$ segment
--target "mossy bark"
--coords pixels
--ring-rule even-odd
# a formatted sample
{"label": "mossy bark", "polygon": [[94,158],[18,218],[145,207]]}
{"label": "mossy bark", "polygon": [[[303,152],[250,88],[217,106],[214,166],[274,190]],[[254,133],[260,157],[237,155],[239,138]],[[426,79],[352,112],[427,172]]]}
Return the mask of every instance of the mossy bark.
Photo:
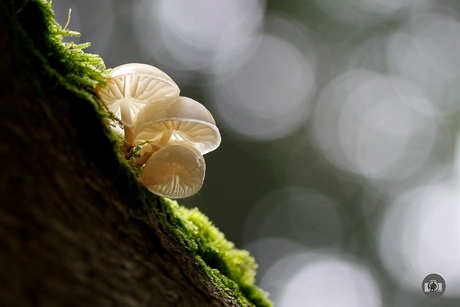
{"label": "mossy bark", "polygon": [[64,87],[44,72],[43,61],[49,55],[36,53],[39,33],[40,16],[34,17],[35,1],[14,1],[0,0],[0,205],[0,306],[237,306],[232,298],[222,296],[197,265],[193,256],[176,238],[160,226],[154,213],[147,213],[137,200],[143,191],[123,169],[97,112],[92,104]]}

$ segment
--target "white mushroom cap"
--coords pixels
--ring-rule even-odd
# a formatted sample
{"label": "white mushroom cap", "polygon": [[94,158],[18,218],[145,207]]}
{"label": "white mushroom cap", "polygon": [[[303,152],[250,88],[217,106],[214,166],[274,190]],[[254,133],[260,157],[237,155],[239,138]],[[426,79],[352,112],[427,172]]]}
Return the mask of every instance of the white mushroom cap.
{"label": "white mushroom cap", "polygon": [[188,97],[180,97],[176,100],[169,103],[155,103],[147,106],[139,112],[134,128],[134,135],[136,143],[148,141],[164,146],[168,143],[185,142],[197,148],[203,155],[215,149],[220,145],[221,139],[220,133],[210,112],[200,103]]}
{"label": "white mushroom cap", "polygon": [[177,199],[189,197],[195,194],[201,189],[205,174],[205,162],[203,157],[199,151],[192,147],[177,144],[174,144],[164,147],[153,153],[145,165],[141,176],[139,180],[149,191],[160,196]]}
{"label": "white mushroom cap", "polygon": [[151,65],[135,63],[131,63],[116,67],[112,70],[111,77],[108,81],[106,87],[98,89],[98,95],[110,111],[122,122],[125,127],[125,138],[128,143],[133,144],[132,130],[129,129],[134,126],[135,118],[140,110],[147,105],[155,101],[176,100],[179,96],[180,90],[176,83],[165,73],[159,69]]}

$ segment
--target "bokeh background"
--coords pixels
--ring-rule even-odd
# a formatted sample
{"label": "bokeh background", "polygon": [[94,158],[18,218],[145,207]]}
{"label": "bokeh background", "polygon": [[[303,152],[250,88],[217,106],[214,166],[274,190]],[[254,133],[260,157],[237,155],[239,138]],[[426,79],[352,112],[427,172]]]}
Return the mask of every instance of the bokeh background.
{"label": "bokeh background", "polygon": [[[167,72],[180,86],[182,95],[192,97],[206,106],[214,115],[223,136],[222,147],[206,156],[207,172],[204,187],[198,195],[180,202],[189,207],[199,207],[240,248],[248,249],[259,263],[257,283],[268,292],[277,306],[460,306],[460,151],[458,147],[460,107],[460,1],[426,0],[155,0],[53,0],[57,21],[65,25],[70,7],[72,12],[69,28],[83,34],[75,42],[92,42],[89,51],[101,55],[109,68],[134,61],[151,64]],[[440,299],[428,299],[422,292],[422,280],[433,272],[444,277],[448,288]]]}

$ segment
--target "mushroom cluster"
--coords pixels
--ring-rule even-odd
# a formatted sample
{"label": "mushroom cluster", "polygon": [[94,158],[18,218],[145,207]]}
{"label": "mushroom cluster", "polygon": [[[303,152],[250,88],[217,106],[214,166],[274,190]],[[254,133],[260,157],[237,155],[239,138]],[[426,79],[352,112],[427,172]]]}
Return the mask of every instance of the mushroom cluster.
{"label": "mushroom cluster", "polygon": [[180,91],[177,85],[167,74],[155,67],[144,64],[133,63],[119,66],[113,69],[110,78],[105,87],[97,89],[97,93],[108,109],[122,124],[125,142],[129,148],[137,147],[134,157],[135,166],[143,168],[139,180],[151,193],[170,198],[185,198],[193,195],[200,190],[205,176],[205,163],[203,155],[215,149],[220,145],[221,139],[219,131],[211,114],[202,104],[190,98],[180,96]]}

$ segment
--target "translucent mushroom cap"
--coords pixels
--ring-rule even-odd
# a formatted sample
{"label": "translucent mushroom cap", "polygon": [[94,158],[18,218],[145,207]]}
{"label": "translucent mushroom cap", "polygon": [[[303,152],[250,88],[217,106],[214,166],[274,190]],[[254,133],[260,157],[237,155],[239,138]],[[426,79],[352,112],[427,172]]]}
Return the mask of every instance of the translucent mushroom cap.
{"label": "translucent mushroom cap", "polygon": [[140,143],[145,141],[156,142],[163,142],[167,133],[167,141],[172,143],[185,142],[199,150],[201,154],[205,154],[215,149],[220,145],[221,139],[220,133],[210,112],[200,103],[188,97],[180,97],[176,100],[169,103],[155,103],[147,106],[139,112],[134,128],[135,143]]}
{"label": "translucent mushroom cap", "polygon": [[176,83],[165,73],[159,69],[151,65],[136,63],[120,65],[112,70],[110,79],[108,81],[106,87],[98,89],[98,95],[107,107],[125,126],[132,127],[134,124],[135,118],[139,111],[146,105],[155,101],[162,100],[174,100],[178,98],[180,91]]}
{"label": "translucent mushroom cap", "polygon": [[153,153],[145,165],[140,180],[145,187],[151,192],[160,196],[177,199],[189,197],[195,194],[201,189],[205,174],[205,162],[203,157],[197,149],[188,146],[176,144],[174,144],[164,147]]}

